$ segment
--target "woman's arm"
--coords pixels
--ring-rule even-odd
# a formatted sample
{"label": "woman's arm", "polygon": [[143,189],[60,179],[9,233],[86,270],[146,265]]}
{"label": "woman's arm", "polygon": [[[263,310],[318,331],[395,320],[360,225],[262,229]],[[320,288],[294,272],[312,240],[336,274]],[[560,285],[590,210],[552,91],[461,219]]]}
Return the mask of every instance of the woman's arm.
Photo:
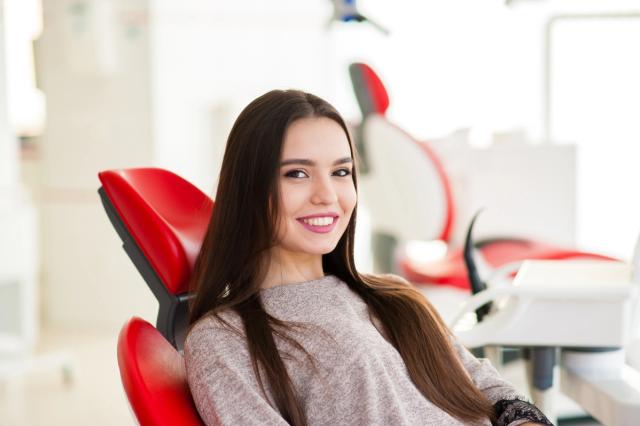
{"label": "woman's arm", "polygon": [[533,425],[553,425],[535,405],[530,403],[507,381],[502,378],[488,360],[476,358],[454,338],[453,341],[454,347],[464,367],[477,387],[482,391],[493,404],[497,419],[494,424],[498,426],[510,426]]}

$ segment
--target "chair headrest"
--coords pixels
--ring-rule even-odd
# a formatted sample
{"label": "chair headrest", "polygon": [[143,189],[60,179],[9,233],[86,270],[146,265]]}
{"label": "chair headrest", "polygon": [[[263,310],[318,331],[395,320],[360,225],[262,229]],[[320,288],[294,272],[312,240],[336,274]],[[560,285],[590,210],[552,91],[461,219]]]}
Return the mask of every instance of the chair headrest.
{"label": "chair headrest", "polygon": [[169,292],[175,295],[188,292],[189,279],[207,229],[214,203],[209,197],[189,182],[171,172],[156,168],[135,168],[118,170],[102,171],[99,175],[104,191],[130,234]]}
{"label": "chair headrest", "polygon": [[371,114],[377,114],[384,115],[388,109],[389,103],[389,97],[384,85],[378,76],[371,67],[363,63],[354,63],[349,66],[350,76],[355,95],[363,116],[365,117]]}
{"label": "chair headrest", "polygon": [[426,143],[417,140],[383,116],[372,115],[362,123],[361,131],[370,172],[359,180],[361,194],[371,212],[371,225],[374,232],[392,235],[402,243],[412,240],[441,240],[448,242],[451,236],[456,212],[450,182],[443,165],[433,149]]}
{"label": "chair headrest", "polygon": [[174,425],[203,426],[192,399],[187,382],[183,358],[162,336],[151,324],[134,316],[122,327],[118,341],[118,361],[122,382],[135,415],[141,425]]}

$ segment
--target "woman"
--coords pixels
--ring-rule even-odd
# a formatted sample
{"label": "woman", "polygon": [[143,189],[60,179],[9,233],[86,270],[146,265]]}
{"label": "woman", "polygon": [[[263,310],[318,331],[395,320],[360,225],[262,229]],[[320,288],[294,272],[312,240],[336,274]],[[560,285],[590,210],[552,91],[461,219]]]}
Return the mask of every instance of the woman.
{"label": "woman", "polygon": [[517,392],[485,361],[479,361],[457,343],[429,302],[400,277],[365,275],[356,271],[353,254],[357,199],[356,156],[344,121],[330,104],[311,94],[293,90],[269,92],[250,103],[240,114],[229,135],[219,180],[214,213],[194,270],[191,327],[185,345],[185,360],[189,385],[201,417],[209,425],[368,425],[535,424],[550,424],[536,408],[521,400]]}

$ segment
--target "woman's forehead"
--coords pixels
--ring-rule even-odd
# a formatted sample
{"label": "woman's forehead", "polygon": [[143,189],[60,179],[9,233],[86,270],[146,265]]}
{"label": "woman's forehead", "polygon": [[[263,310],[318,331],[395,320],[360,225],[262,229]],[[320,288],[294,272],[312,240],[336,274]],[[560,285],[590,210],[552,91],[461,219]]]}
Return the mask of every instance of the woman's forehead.
{"label": "woman's forehead", "polygon": [[290,125],[285,135],[282,153],[282,159],[286,160],[290,158],[324,159],[335,160],[339,158],[351,157],[351,152],[348,139],[343,129],[338,123],[331,119],[324,117],[313,117],[297,120]]}

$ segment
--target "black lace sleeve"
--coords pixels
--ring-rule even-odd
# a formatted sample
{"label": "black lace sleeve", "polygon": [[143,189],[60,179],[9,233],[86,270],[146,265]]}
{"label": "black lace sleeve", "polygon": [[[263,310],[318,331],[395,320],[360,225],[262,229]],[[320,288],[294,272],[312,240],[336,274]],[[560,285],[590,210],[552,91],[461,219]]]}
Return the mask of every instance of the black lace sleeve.
{"label": "black lace sleeve", "polygon": [[496,421],[492,423],[495,426],[506,426],[515,421],[520,420],[525,420],[543,425],[553,425],[541,411],[534,405],[524,400],[514,399],[504,400],[504,399],[495,403],[493,407],[496,417]]}

